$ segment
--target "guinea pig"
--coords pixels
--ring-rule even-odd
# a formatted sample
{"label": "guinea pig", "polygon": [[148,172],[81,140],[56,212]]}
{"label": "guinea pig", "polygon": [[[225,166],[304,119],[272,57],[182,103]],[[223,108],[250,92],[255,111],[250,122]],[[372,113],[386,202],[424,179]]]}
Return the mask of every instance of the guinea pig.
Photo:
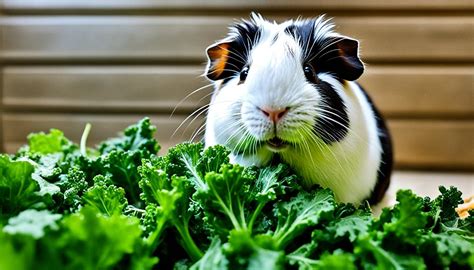
{"label": "guinea pig", "polygon": [[209,107],[206,121],[205,140],[206,147],[218,144],[226,145],[231,151],[231,161],[244,165],[264,166],[276,159],[288,164],[301,176],[303,186],[308,187],[316,184],[332,189],[337,201],[358,204],[367,199],[372,205],[380,201],[389,185],[392,166],[392,148],[390,134],[379,112],[363,88],[356,81],[364,72],[364,65],[359,57],[359,41],[335,33],[333,24],[322,16],[312,19],[289,20],[280,24],[266,20],[261,15],[253,13],[250,20],[243,20],[231,26],[228,36],[207,48],[208,63],[204,75],[214,83],[215,88]]}

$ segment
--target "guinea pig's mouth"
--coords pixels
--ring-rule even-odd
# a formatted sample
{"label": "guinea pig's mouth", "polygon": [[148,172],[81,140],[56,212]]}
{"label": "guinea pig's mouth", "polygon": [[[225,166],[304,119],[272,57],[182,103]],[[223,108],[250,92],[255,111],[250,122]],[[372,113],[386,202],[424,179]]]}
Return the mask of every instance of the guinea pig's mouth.
{"label": "guinea pig's mouth", "polygon": [[277,137],[274,137],[266,141],[266,145],[269,149],[270,151],[275,152],[279,152],[285,149],[289,146],[289,143],[285,141],[284,141]]}

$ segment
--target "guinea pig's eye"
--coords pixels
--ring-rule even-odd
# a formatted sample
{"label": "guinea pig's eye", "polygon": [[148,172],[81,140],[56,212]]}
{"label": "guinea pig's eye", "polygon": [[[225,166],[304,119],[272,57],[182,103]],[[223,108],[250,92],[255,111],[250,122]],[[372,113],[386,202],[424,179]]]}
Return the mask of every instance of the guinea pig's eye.
{"label": "guinea pig's eye", "polygon": [[309,82],[314,83],[318,82],[318,78],[312,66],[308,64],[305,64],[303,68],[304,72],[306,78]]}
{"label": "guinea pig's eye", "polygon": [[240,73],[240,82],[238,83],[243,83],[246,79],[248,74],[249,68],[248,66],[245,66]]}

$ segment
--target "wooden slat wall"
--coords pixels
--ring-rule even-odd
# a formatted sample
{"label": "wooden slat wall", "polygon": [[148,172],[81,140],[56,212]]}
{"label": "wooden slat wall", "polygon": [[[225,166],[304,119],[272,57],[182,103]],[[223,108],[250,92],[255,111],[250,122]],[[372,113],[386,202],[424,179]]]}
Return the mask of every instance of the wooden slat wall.
{"label": "wooden slat wall", "polygon": [[279,0],[240,0],[236,1],[220,0],[136,0],[132,1],[126,0],[105,0],[101,1],[91,0],[48,0],[44,1],[32,0],[3,0],[4,7],[8,12],[25,11],[44,11],[49,12],[57,10],[65,11],[69,10],[82,12],[86,10],[92,11],[97,10],[105,11],[110,10],[137,11],[152,10],[156,11],[180,9],[191,10],[207,10],[222,9],[239,10],[266,9],[279,10],[298,9],[302,10],[307,9],[352,10],[408,10],[412,9],[423,10],[461,10],[472,9],[472,1],[468,0],[438,0],[424,1],[402,0],[395,1],[385,0],[342,0],[338,1],[328,0],[299,0],[295,1]]}
{"label": "wooden slat wall", "polygon": [[[228,25],[233,22],[233,17],[183,16],[160,17],[150,16],[110,16],[106,17],[100,16],[37,16],[33,17],[23,16],[3,18],[2,26],[5,39],[0,57],[6,61],[111,61],[153,61],[166,60],[171,62],[200,61],[204,59],[203,48],[226,34]],[[473,48],[466,38],[473,33],[469,17],[423,17],[417,16],[405,18],[339,16],[335,20],[338,31],[349,34],[361,40],[364,59],[368,61],[451,61],[468,62],[474,60]]]}
{"label": "wooden slat wall", "polygon": [[[34,109],[43,110],[57,110],[94,111],[107,112],[116,110],[162,112],[172,110],[185,95],[209,84],[200,76],[203,66],[171,66],[167,65],[155,66],[127,66],[23,66],[5,67],[3,71],[4,106],[10,110]],[[425,117],[445,117],[468,118],[474,116],[474,107],[472,101],[474,70],[468,67],[438,67],[428,66],[416,67],[376,65],[370,65],[361,82],[367,89],[384,114],[390,117],[410,116]],[[208,102],[206,96],[212,92],[213,87],[209,86],[192,95],[179,104],[180,111],[188,112]]]}
{"label": "wooden slat wall", "polygon": [[[205,79],[200,76],[203,68],[205,47],[225,34],[229,23],[253,10],[261,11],[267,17],[279,20],[300,15],[313,16],[323,13],[334,18],[339,32],[360,39],[363,59],[367,64],[367,71],[359,81],[364,85],[387,118],[394,137],[397,166],[401,168],[455,169],[474,170],[474,32],[471,0],[394,1],[384,0],[296,0],[290,1],[238,0],[136,0],[132,1],[120,0],[0,0],[0,109],[2,113],[0,124],[0,140],[5,151],[12,152],[25,142],[27,133],[56,127],[64,130],[69,137],[78,140],[86,121],[94,125],[90,140],[92,145],[148,114],[159,128],[157,136],[165,147],[190,137],[204,120],[200,116],[188,126],[192,116],[171,136],[190,113],[207,102],[212,91]],[[186,95],[202,86],[201,90],[183,100]],[[179,103],[173,118],[168,116]]]}
{"label": "wooden slat wall", "polygon": [[41,113],[5,113],[2,117],[2,121],[7,127],[4,132],[4,137],[7,142],[6,147],[6,152],[15,152],[24,142],[24,138],[33,130],[43,130],[47,131],[52,127],[58,128],[64,131],[65,135],[72,140],[78,142],[86,123],[91,123],[92,127],[88,140],[88,145],[93,146],[104,139],[108,136],[112,136],[117,132],[122,130],[130,124],[138,121],[145,116],[149,116],[158,129],[157,133],[157,137],[164,150],[173,145],[191,138],[194,132],[203,122],[203,118],[191,119],[180,126],[180,124],[187,118],[181,114],[171,118],[167,115],[159,114],[116,114],[112,115],[92,114],[54,113],[55,114]]}

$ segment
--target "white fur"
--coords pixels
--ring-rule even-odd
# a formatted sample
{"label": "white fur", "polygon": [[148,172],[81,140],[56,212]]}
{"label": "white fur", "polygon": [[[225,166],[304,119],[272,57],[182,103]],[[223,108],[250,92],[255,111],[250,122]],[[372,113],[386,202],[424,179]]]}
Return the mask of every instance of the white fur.
{"label": "white fur", "polygon": [[[249,55],[250,69],[245,83],[238,84],[239,78],[234,78],[221,89],[220,82],[216,82],[216,89],[209,108],[206,125],[205,142],[207,146],[218,144],[227,145],[233,152],[231,160],[240,164],[261,166],[268,163],[274,154],[269,148],[258,143],[273,138],[275,132],[282,139],[296,144],[278,153],[282,159],[293,167],[303,178],[304,183],[308,185],[315,184],[331,188],[335,193],[337,201],[359,203],[370,195],[377,179],[377,172],[381,159],[381,148],[374,113],[360,88],[353,82],[345,82],[343,85],[329,74],[318,75],[320,79],[331,84],[344,100],[349,117],[350,128],[347,135],[340,141],[327,145],[314,136],[310,136],[309,130],[313,128],[318,115],[314,108],[323,108],[324,104],[314,86],[306,81],[301,64],[302,50],[296,41],[283,32],[290,21],[279,25],[266,21],[255,15],[254,19],[263,29],[261,38]],[[259,109],[264,107],[275,109],[290,108],[288,112],[275,127]],[[332,26],[326,24],[324,29],[319,29],[319,35],[335,35],[331,31]],[[272,38],[279,32],[278,40],[272,43]],[[243,154],[236,154],[244,150],[248,151]],[[288,51],[293,51],[293,57]]]}

